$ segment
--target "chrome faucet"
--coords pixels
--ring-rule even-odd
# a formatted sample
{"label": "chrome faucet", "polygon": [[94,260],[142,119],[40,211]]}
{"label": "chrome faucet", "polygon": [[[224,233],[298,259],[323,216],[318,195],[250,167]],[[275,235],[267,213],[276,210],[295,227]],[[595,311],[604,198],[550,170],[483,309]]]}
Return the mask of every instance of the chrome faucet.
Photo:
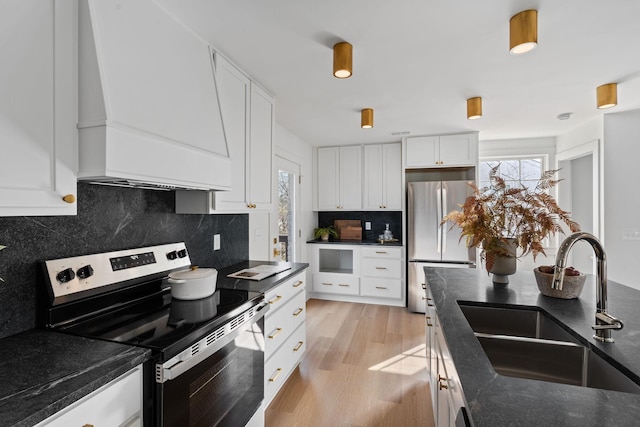
{"label": "chrome faucet", "polygon": [[557,253],[552,287],[553,289],[562,290],[564,276],[564,272],[569,251],[578,240],[585,240],[590,244],[594,251],[597,258],[597,283],[595,323],[592,327],[596,332],[593,338],[602,342],[613,342],[611,330],[619,330],[623,328],[623,322],[607,313],[607,284],[606,255],[603,247],[599,240],[591,234],[586,232],[576,232],[566,238],[562,243]]}

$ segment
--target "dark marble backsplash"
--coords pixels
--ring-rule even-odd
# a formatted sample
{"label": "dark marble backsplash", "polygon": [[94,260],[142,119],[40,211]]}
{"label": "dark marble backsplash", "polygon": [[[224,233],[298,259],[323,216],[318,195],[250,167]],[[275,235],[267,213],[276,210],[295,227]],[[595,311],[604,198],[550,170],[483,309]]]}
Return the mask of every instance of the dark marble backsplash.
{"label": "dark marble backsplash", "polygon": [[[248,214],[212,215],[175,215],[174,192],[112,187],[78,183],[78,210],[76,216],[22,217],[0,217],[0,245],[8,246],[0,254],[0,275],[4,280],[0,285],[0,338],[24,331],[37,326],[37,312],[46,292],[40,265],[38,261],[182,241],[186,243],[192,263],[205,267],[224,268],[248,259]],[[221,250],[213,252],[213,234],[221,234]]]}
{"label": "dark marble backsplash", "polygon": [[[363,229],[362,236],[364,240],[376,240],[380,234],[382,234],[385,228],[385,224],[389,224],[391,230],[395,238],[401,239],[402,235],[402,211],[320,211],[318,214],[318,227],[325,227],[333,224],[334,220],[361,220]],[[365,222],[369,220],[372,224],[372,230],[365,230]]]}

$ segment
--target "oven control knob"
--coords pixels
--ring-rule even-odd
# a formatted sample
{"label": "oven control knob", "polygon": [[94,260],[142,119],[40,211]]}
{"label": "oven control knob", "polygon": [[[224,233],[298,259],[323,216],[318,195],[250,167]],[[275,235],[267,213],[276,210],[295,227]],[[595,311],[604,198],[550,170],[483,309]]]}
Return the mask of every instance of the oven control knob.
{"label": "oven control knob", "polygon": [[176,251],[172,251],[166,254],[167,258],[167,259],[171,260],[175,260],[177,257],[177,253]]}
{"label": "oven control knob", "polygon": [[182,249],[178,251],[177,254],[179,258],[183,258],[187,256],[187,252],[186,249]]}
{"label": "oven control knob", "polygon": [[68,268],[64,270],[57,273],[56,278],[60,283],[65,283],[70,281],[74,279],[75,277],[75,273],[72,268]]}
{"label": "oven control knob", "polygon": [[94,274],[94,270],[91,265],[86,265],[77,270],[76,275],[81,279],[85,279],[93,275]]}

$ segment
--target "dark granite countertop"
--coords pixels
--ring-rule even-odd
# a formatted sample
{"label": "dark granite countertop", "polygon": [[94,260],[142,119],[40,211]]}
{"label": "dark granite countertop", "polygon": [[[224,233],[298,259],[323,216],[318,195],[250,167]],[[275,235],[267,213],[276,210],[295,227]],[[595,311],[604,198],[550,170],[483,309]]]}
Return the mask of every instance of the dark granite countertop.
{"label": "dark granite countertop", "polygon": [[314,244],[324,244],[347,245],[364,245],[387,246],[401,246],[403,245],[401,241],[389,241],[381,243],[377,240],[360,240],[356,241],[350,240],[334,240],[324,241],[317,239],[313,240],[310,240],[305,243]]}
{"label": "dark granite countertop", "polygon": [[52,331],[33,329],[0,340],[0,426],[30,427],[43,420],[146,361],[150,355],[149,350],[121,344],[83,338]]}
{"label": "dark granite countertop", "polygon": [[595,321],[595,278],[589,275],[583,292],[579,299],[563,300],[540,295],[532,271],[523,271],[511,276],[508,286],[493,285],[485,270],[425,267],[426,280],[431,290],[445,338],[460,379],[469,411],[475,427],[524,426],[628,426],[640,424],[640,395],[538,381],[506,377],[495,372],[456,302],[465,301],[502,306],[520,305],[540,308],[565,325],[587,345],[610,361],[623,365],[637,381],[640,375],[640,291],[611,281],[608,282],[608,312],[624,321],[624,329],[613,332],[614,343],[601,343],[594,340],[591,326]]}
{"label": "dark granite countertop", "polygon": [[294,275],[303,271],[310,265],[307,263],[287,263],[291,268],[275,275],[259,281],[231,278],[227,277],[227,275],[243,269],[254,267],[264,264],[276,265],[280,263],[273,262],[248,260],[231,266],[218,271],[217,283],[217,287],[227,289],[234,289],[257,292],[261,292],[265,293],[274,287],[285,281]]}

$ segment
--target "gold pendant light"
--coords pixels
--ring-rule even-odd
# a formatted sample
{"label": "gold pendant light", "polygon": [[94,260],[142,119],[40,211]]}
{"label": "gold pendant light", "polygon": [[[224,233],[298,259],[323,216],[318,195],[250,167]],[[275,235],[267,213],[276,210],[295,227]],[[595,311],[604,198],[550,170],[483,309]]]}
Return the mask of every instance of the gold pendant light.
{"label": "gold pendant light", "polygon": [[526,10],[513,16],[510,20],[510,54],[521,54],[529,51],[533,49],[537,46],[537,10]]}
{"label": "gold pendant light", "polygon": [[333,58],[333,73],[335,77],[340,78],[349,78],[352,74],[352,45],[347,42],[340,42],[335,44],[333,48],[334,57]]}
{"label": "gold pendant light", "polygon": [[475,97],[467,99],[467,118],[470,120],[479,119],[482,115],[482,97]]}
{"label": "gold pendant light", "polygon": [[609,83],[597,87],[597,109],[604,109],[613,107],[617,105],[617,83]]}
{"label": "gold pendant light", "polygon": [[366,129],[372,128],[373,126],[373,109],[369,108],[366,108],[361,110],[361,128]]}

